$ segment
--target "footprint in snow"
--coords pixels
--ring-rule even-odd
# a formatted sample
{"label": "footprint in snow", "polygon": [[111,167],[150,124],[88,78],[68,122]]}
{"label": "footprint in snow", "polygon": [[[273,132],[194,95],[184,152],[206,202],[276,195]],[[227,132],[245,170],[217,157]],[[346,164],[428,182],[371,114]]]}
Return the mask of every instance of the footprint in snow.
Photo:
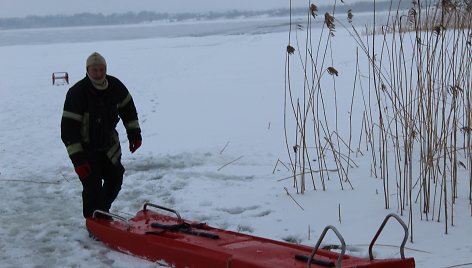
{"label": "footprint in snow", "polygon": [[268,215],[272,213],[272,211],[270,210],[265,210],[263,211],[262,211],[253,215],[255,217],[263,217]]}
{"label": "footprint in snow", "polygon": [[258,206],[253,206],[249,207],[241,207],[225,208],[219,209],[222,211],[233,215],[240,214],[244,213],[245,211],[258,209],[260,207]]}

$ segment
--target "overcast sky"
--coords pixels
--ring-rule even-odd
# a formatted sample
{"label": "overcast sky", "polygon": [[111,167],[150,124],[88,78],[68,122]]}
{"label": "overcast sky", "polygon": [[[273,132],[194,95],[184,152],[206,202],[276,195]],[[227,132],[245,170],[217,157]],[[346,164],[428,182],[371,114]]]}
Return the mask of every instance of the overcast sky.
{"label": "overcast sky", "polygon": [[[180,12],[188,12],[217,11],[238,9],[239,10],[258,10],[280,8],[288,8],[291,0],[0,0],[0,17],[22,17],[30,15],[43,15],[72,14],[85,12],[109,14],[114,13],[121,13],[129,11],[146,11],[177,13]],[[302,6],[307,5],[308,1],[304,0],[292,0],[292,5],[297,6]],[[354,3],[354,0],[349,1]],[[331,0],[334,4],[334,0]]]}

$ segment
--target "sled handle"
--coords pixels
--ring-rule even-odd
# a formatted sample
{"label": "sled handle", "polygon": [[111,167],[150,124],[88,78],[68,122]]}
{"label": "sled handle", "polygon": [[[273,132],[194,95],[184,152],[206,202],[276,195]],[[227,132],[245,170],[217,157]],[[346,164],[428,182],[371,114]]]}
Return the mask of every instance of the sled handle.
{"label": "sled handle", "polygon": [[163,210],[173,213],[177,216],[178,220],[179,223],[183,222],[180,215],[176,210],[165,207],[151,203],[147,202],[145,204],[144,202],[143,210],[145,211],[147,210],[147,206],[149,206]]}
{"label": "sled handle", "polygon": [[408,228],[404,221],[397,215],[393,213],[387,215],[378,230],[376,234],[372,240],[369,246],[369,256],[371,261],[374,259],[372,251],[374,244],[378,238],[383,229],[390,218],[394,218],[400,223],[403,228],[405,233],[404,236],[402,243],[400,247],[400,254],[402,259],[405,259],[404,248],[406,243],[408,239]]}
{"label": "sled handle", "polygon": [[131,228],[131,226],[126,218],[123,217],[116,214],[110,213],[111,212],[107,212],[100,210],[95,210],[93,214],[93,218],[97,218],[97,214],[100,214],[110,216],[110,217],[118,219],[126,223],[127,227],[127,231],[129,231]]}
{"label": "sled handle", "polygon": [[317,243],[310,256],[307,263],[307,267],[310,268],[315,255],[318,249],[327,232],[327,231],[331,229],[336,235],[340,241],[342,247],[341,252],[337,260],[336,264],[336,268],[341,268],[341,263],[345,253],[346,249],[346,244],[343,237],[335,227],[331,225],[327,225],[329,226],[326,226],[317,242]]}

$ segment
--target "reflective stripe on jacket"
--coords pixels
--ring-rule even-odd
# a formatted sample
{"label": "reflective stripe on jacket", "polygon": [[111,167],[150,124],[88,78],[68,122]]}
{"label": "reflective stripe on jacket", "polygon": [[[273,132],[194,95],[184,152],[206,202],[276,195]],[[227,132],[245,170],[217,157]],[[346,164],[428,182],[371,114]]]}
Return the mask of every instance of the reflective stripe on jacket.
{"label": "reflective stripe on jacket", "polygon": [[87,76],[70,88],[65,99],[61,123],[61,138],[66,147],[69,156],[74,165],[77,165],[87,161],[86,156],[88,151],[97,151],[104,152],[113,163],[117,164],[121,157],[121,149],[118,134],[116,131],[116,126],[120,119],[122,120],[127,132],[127,136],[129,140],[141,139],[141,134],[136,108],[129,92],[122,82],[113,76],[107,75],[108,84],[108,88],[104,90],[96,90]]}

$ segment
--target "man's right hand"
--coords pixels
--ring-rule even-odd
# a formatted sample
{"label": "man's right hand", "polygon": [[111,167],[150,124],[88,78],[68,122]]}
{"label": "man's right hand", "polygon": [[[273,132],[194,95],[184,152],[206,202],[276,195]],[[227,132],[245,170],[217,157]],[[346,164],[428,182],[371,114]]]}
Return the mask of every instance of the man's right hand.
{"label": "man's right hand", "polygon": [[81,179],[79,180],[84,180],[90,176],[92,169],[91,170],[91,165],[87,162],[83,163],[85,164],[81,164],[74,167],[75,171],[79,177]]}

